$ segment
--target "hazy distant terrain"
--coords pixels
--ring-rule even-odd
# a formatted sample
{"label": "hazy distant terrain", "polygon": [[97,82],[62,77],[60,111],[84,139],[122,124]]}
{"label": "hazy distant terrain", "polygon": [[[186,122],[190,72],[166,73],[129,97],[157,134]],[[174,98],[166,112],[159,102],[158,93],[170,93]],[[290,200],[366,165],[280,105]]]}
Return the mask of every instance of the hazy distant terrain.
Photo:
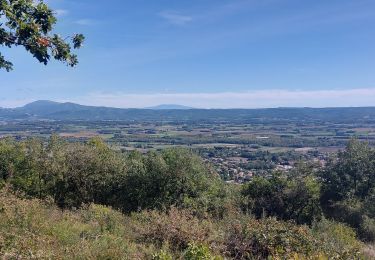
{"label": "hazy distant terrain", "polygon": [[192,121],[196,120],[211,121],[232,121],[259,122],[266,120],[316,121],[345,122],[352,122],[375,121],[375,107],[357,107],[335,108],[280,108],[258,109],[192,109],[188,107],[173,105],[163,105],[152,108],[144,109],[127,109],[104,107],[85,106],[72,103],[60,103],[49,101],[37,101],[18,108],[12,109],[0,108],[0,119],[4,120],[23,119],[78,120],[136,120],[158,121],[162,120],[181,121]]}

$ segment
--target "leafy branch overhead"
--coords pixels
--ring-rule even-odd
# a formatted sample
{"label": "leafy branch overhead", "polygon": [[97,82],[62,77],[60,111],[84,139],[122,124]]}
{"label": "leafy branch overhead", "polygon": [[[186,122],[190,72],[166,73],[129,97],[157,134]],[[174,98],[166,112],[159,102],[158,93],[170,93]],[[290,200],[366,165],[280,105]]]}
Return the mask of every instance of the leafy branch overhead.
{"label": "leafy branch overhead", "polygon": [[[5,46],[10,48],[16,46],[22,46],[36,58],[40,62],[46,65],[50,61],[51,57],[68,65],[73,67],[79,63],[76,55],[72,53],[72,49],[77,49],[81,47],[85,37],[81,34],[77,34],[70,37],[63,38],[57,34],[52,33],[53,28],[57,20],[54,13],[43,1],[25,0],[0,0],[0,46]],[[4,57],[0,51],[0,69],[4,69],[8,71],[12,70],[13,64]]]}

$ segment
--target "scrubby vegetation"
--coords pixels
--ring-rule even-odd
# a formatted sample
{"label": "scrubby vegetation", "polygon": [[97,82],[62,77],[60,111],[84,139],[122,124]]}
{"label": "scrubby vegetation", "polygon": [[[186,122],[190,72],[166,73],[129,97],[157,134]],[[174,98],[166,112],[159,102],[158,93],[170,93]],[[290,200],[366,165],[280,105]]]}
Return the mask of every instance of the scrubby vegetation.
{"label": "scrubby vegetation", "polygon": [[221,259],[225,257],[239,259],[261,259],[269,257],[277,258],[308,257],[312,258],[325,257],[340,258],[361,256],[361,243],[356,240],[354,231],[346,226],[332,222],[319,222],[316,227],[298,226],[290,222],[283,222],[272,219],[255,220],[249,216],[239,215],[220,220],[213,218],[207,218],[201,219],[193,215],[189,211],[172,208],[167,212],[154,210],[138,212],[126,215],[107,207],[93,204],[83,206],[79,209],[62,211],[51,202],[34,199],[23,199],[9,193],[9,190],[3,190],[0,195],[0,229],[0,254],[9,259],[24,258],[79,259],[170,259],[182,258],[187,259]]}
{"label": "scrubby vegetation", "polygon": [[354,141],[323,169],[317,171],[306,165],[302,165],[289,174],[275,173],[271,176],[257,177],[247,185],[229,184],[222,182],[217,174],[197,156],[188,150],[172,149],[144,154],[136,152],[123,153],[111,149],[99,139],[93,139],[86,143],[68,143],[53,135],[47,143],[39,140],[15,141],[7,138],[0,141],[0,255],[6,258],[99,259],[276,259],[352,259],[373,257],[371,247],[364,248],[366,243],[374,242],[374,231],[375,151],[364,144]]}

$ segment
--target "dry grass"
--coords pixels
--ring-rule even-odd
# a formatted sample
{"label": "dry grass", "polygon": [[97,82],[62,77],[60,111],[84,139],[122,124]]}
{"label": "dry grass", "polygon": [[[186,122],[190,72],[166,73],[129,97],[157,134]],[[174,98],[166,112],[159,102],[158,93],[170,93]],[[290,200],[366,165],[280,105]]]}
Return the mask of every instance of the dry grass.
{"label": "dry grass", "polygon": [[146,247],[133,243],[127,235],[125,221],[125,217],[120,213],[106,207],[94,205],[78,211],[62,211],[54,206],[37,200],[25,200],[1,191],[0,196],[0,212],[0,256],[6,259],[127,259],[143,259],[148,256],[151,256],[152,252]]}
{"label": "dry grass", "polygon": [[[352,231],[341,225],[330,222],[324,223],[314,231],[304,226],[298,226],[292,223],[280,222],[273,219],[256,220],[240,213],[232,214],[221,220],[215,220],[208,218],[198,218],[188,211],[172,208],[169,212],[151,211],[144,211],[127,216],[108,207],[97,205],[88,205],[79,210],[69,211],[62,211],[51,202],[35,200],[26,200],[14,195],[8,190],[1,190],[0,195],[0,259],[7,259],[192,259],[222,259],[210,256],[221,255],[228,258],[247,259],[260,259],[265,258],[284,259],[298,257],[305,259],[330,258],[335,255],[340,259],[340,251],[345,252],[345,257],[349,257],[351,252],[356,253],[355,258],[360,257],[355,251],[359,243],[352,234]],[[363,249],[364,254],[370,259],[374,257],[374,246],[368,246]]]}

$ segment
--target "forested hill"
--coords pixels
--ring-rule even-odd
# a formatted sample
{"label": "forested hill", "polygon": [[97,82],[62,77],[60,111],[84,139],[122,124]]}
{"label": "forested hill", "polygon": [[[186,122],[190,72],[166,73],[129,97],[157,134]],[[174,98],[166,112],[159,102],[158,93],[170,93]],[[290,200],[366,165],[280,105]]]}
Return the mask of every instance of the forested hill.
{"label": "forested hill", "polygon": [[162,120],[185,121],[193,121],[197,120],[204,121],[243,121],[247,122],[267,120],[285,120],[302,121],[306,120],[340,122],[348,122],[375,121],[375,107],[356,107],[334,108],[279,108],[257,109],[124,109],[116,108],[87,106],[71,103],[61,103],[49,101],[37,101],[21,107],[12,109],[0,108],[0,120],[28,119],[73,120],[143,120],[158,121]]}

